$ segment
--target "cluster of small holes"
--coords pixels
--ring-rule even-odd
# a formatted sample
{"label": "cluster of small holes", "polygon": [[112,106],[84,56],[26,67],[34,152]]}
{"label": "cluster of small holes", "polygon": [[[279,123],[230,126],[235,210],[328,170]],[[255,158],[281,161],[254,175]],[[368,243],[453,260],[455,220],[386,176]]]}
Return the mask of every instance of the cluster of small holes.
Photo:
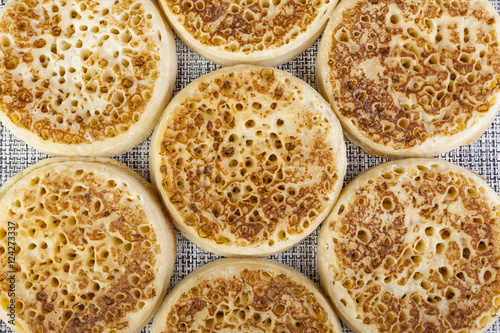
{"label": "cluster of small holes", "polygon": [[[465,130],[486,112],[495,111],[490,107],[496,103],[499,88],[500,73],[496,70],[500,63],[500,56],[497,32],[490,26],[497,20],[485,10],[473,11],[469,4],[463,1],[454,1],[461,10],[458,14],[454,9],[432,1],[421,5],[411,2],[408,7],[414,6],[415,10],[405,10],[396,6],[390,7],[377,1],[364,7],[361,3],[342,13],[343,19],[334,30],[331,37],[333,44],[329,51],[330,87],[338,98],[336,102],[343,115],[348,118],[365,136],[380,144],[393,145],[395,149],[410,148],[420,144],[430,137],[444,134],[453,135]],[[447,25],[449,16],[466,15],[479,25]],[[374,78],[370,73],[373,66],[383,66],[382,75]],[[458,98],[466,103],[457,103]],[[448,49],[450,44],[454,45],[452,50]],[[381,89],[382,81],[386,88]]]}
{"label": "cluster of small holes", "polygon": [[[313,292],[284,274],[279,274],[271,271],[243,269],[241,272],[227,276],[206,281],[194,285],[177,299],[168,312],[165,324],[161,332],[181,331],[196,332],[200,329],[214,331],[245,331],[248,326],[252,327],[256,330],[283,332],[304,332],[310,329],[317,332],[330,333],[335,333],[333,324],[327,312],[318,301],[318,296]],[[206,305],[202,308],[195,306],[196,302],[202,302]],[[287,330],[286,327],[294,328],[294,331]]]}
{"label": "cluster of small holes", "polygon": [[[226,0],[216,3],[211,3],[204,0],[183,0],[179,1],[166,1],[170,11],[176,18],[193,37],[205,45],[222,48],[228,52],[236,52],[249,53],[267,50],[289,44],[301,34],[305,33],[313,22],[326,19],[324,13],[328,10],[330,1],[326,0],[317,1],[303,0],[286,4],[280,0],[247,0],[236,2]],[[214,12],[223,12],[216,22],[211,18]],[[285,4],[294,6],[290,10],[286,9]],[[277,10],[280,15],[275,15]]]}
{"label": "cluster of small holes", "polygon": [[[97,311],[107,312],[111,308],[119,309],[123,314],[105,319],[114,325],[119,325],[125,320],[126,314],[135,308],[141,309],[146,304],[145,300],[154,296],[149,284],[155,279],[152,267],[155,260],[150,248],[156,237],[146,218],[145,213],[136,199],[128,192],[126,184],[110,180],[106,181],[83,169],[68,170],[48,173],[41,176],[30,176],[20,181],[18,186],[25,186],[27,191],[20,191],[20,197],[12,202],[8,208],[4,226],[9,221],[22,221],[16,225],[18,243],[16,255],[20,262],[30,260],[30,266],[18,266],[17,283],[23,287],[16,296],[17,316],[25,320],[37,319],[37,327],[48,327],[49,321],[61,328],[72,324],[76,314],[85,313],[94,317]],[[7,267],[7,242],[5,229],[0,227],[0,259],[3,267]],[[133,261],[123,261],[125,257],[132,257],[148,253],[148,260],[141,259],[139,264]],[[115,285],[114,281],[120,278],[125,269],[130,280]],[[117,222],[121,219],[126,220],[128,233]],[[31,310],[39,306],[44,315]],[[109,191],[114,191],[110,201]],[[122,288],[126,293],[117,294]],[[95,223],[108,219],[106,223]]]}
{"label": "cluster of small holes", "polygon": [[[332,130],[329,123],[315,109],[306,112],[298,106],[303,104],[302,90],[288,79],[277,78],[277,73],[270,69],[259,71],[253,70],[226,74],[199,85],[197,93],[205,97],[200,100],[185,99],[181,102],[170,122],[162,140],[160,153],[167,157],[161,170],[163,189],[170,201],[182,214],[186,224],[193,228],[200,238],[215,240],[218,244],[239,244],[243,245],[261,243],[271,247],[289,240],[293,235],[302,233],[317,224],[318,216],[322,214],[331,200],[330,196],[338,179],[336,163],[337,158],[323,141],[314,148],[302,142],[291,113],[303,118],[313,134],[310,141],[330,135]],[[195,214],[203,208],[211,214],[210,219],[200,219],[200,214]],[[282,88],[283,80],[298,94],[293,94]],[[239,92],[254,91],[250,99]],[[295,172],[296,168],[301,168],[302,172]],[[280,93],[279,101],[274,97]],[[267,206],[275,209],[262,209]]]}
{"label": "cluster of small holes", "polygon": [[[75,144],[93,142],[113,137],[127,131],[145,112],[151,98],[151,92],[160,74],[158,64],[159,58],[157,42],[148,36],[156,33],[161,41],[161,35],[154,31],[151,14],[146,15],[142,4],[122,1],[118,4],[122,13],[118,18],[110,14],[109,9],[91,8],[88,3],[82,3],[69,11],[70,3],[59,3],[52,5],[48,11],[49,18],[37,30],[27,23],[31,18],[30,10],[23,11],[18,8],[30,8],[29,0],[23,0],[17,8],[16,22],[4,10],[0,26],[0,55],[6,60],[5,65],[0,67],[0,78],[7,84],[12,71],[24,63],[41,67],[41,71],[34,76],[29,73],[15,84],[0,85],[0,107],[15,124],[38,134],[42,139],[65,144]],[[38,33],[40,37],[32,42],[23,39],[27,29],[33,29],[29,35]],[[115,54],[108,55],[104,52],[95,52],[97,48],[119,49]],[[12,48],[15,43],[26,45],[21,48]],[[42,117],[33,117],[34,110]],[[13,98],[17,100],[16,104],[11,103]],[[45,30],[45,35],[41,34],[40,29]],[[56,37],[55,43],[48,42]],[[95,22],[89,25],[83,22]]]}
{"label": "cluster of small holes", "polygon": [[[409,331],[424,332],[423,326],[438,331],[447,328],[445,316],[436,311],[431,321],[413,320],[419,316],[411,313],[415,307],[421,312],[442,307],[444,301],[448,304],[462,304],[485,297],[492,300],[482,302],[480,306],[467,306],[466,318],[460,324],[465,328],[486,313],[495,312],[493,299],[500,294],[500,289],[492,283],[497,280],[493,250],[493,239],[484,235],[483,228],[492,228],[483,221],[498,221],[498,215],[490,210],[491,206],[484,187],[471,178],[453,171],[443,170],[438,164],[395,167],[372,178],[366,184],[360,185],[362,189],[349,199],[354,205],[342,203],[337,210],[336,232],[333,238],[334,248],[340,258],[341,271],[333,273],[333,279],[347,289],[363,323],[377,325],[381,331]],[[468,207],[465,213],[451,212],[449,204]],[[473,283],[487,290],[478,295],[470,287]],[[412,291],[396,297],[394,290],[401,288]],[[343,306],[348,307],[351,300],[341,299]],[[356,273],[347,275],[348,270]]]}

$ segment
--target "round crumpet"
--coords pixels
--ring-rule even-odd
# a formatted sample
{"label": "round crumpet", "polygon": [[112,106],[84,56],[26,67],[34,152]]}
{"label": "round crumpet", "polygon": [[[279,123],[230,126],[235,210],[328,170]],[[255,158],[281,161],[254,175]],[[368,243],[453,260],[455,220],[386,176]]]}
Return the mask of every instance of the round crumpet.
{"label": "round crumpet", "polygon": [[41,151],[52,155],[105,156],[119,155],[135,147],[149,135],[170,98],[176,74],[177,63],[173,34],[153,1],[63,0],[9,0],[5,7],[0,10],[0,119],[14,134]]}
{"label": "round crumpet", "polygon": [[235,65],[244,63],[267,66],[274,66],[288,62],[307,49],[319,37],[338,0],[308,0],[292,1],[270,0],[245,0],[241,1],[227,0],[217,0],[213,1],[201,0],[159,0],[161,5],[171,25],[183,41],[192,49],[204,57],[224,66]]}
{"label": "round crumpet", "polygon": [[176,257],[175,233],[152,186],[122,164],[106,158],[68,159],[57,158],[44,160],[23,171],[6,183],[0,191],[0,318],[16,332],[51,332],[136,333],[148,322],[159,307],[166,293]]}
{"label": "round crumpet", "polygon": [[488,0],[372,0],[368,1],[348,0],[342,2],[336,9],[320,43],[317,62],[318,84],[323,95],[330,101],[349,139],[371,154],[390,158],[413,157],[429,157],[449,151],[461,145],[469,144],[478,138],[492,122],[500,107],[500,44],[500,17]]}
{"label": "round crumpet", "polygon": [[328,214],[340,192],[346,169],[346,153],[340,125],[329,105],[315,90],[304,82],[281,70],[249,65],[241,65],[212,72],[194,81],[176,95],[167,108],[152,138],[150,152],[150,165],[153,182],[158,188],[177,228],[190,240],[206,250],[222,255],[259,256],[280,252],[292,247],[314,231]]}
{"label": "round crumpet", "polygon": [[468,170],[445,161],[430,159],[407,159],[380,165],[361,174],[344,189],[330,215],[323,225],[318,241],[318,264],[322,284],[332,300],[337,313],[354,332],[463,332],[474,333],[485,332],[494,322],[500,312],[500,198],[480,176]]}
{"label": "round crumpet", "polygon": [[340,324],[333,310],[327,300],[311,280],[288,266],[266,259],[220,259],[197,269],[180,282],[168,295],[154,319],[151,333],[190,332],[304,332],[343,333]]}

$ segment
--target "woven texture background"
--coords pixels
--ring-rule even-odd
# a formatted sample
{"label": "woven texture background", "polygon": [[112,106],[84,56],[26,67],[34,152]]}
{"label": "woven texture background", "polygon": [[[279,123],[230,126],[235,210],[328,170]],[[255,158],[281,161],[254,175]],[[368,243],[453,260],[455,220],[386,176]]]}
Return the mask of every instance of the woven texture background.
{"label": "woven texture background", "polygon": [[[458,148],[450,152],[436,157],[465,167],[483,176],[497,193],[500,193],[500,113],[490,127],[477,141],[468,146]],[[10,133],[4,126],[0,124],[0,185],[4,184],[6,180],[25,168],[49,156],[39,152],[25,144]],[[295,247],[285,252],[268,257],[292,267],[306,275],[319,285],[319,276],[316,261],[316,245],[319,228],[312,235]],[[176,42],[178,58],[178,71],[174,94],[195,79],[220,67],[204,59],[192,51],[176,37]],[[195,269],[220,257],[200,249],[178,233],[177,238],[178,242],[176,266],[171,281],[171,287],[175,286],[181,279]],[[278,67],[302,79],[313,87],[317,89],[315,68],[318,40],[309,49],[292,61]],[[388,160],[369,155],[349,142],[347,142],[347,150],[348,164],[345,185],[363,171]],[[150,138],[129,152],[114,158],[128,166],[149,181],[148,150],[150,139]],[[491,333],[500,333],[500,319],[486,332]],[[12,332],[0,321],[0,333]],[[498,11],[500,12],[500,0],[490,0]],[[149,332],[150,323],[141,332]],[[4,5],[7,0],[0,0],[0,8]],[[344,333],[351,332],[344,324]]]}

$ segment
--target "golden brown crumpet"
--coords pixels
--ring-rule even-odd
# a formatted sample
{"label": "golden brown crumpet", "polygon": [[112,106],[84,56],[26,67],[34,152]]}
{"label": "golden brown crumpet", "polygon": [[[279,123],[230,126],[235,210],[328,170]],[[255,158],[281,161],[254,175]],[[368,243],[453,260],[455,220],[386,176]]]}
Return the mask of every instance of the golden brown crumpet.
{"label": "golden brown crumpet", "polygon": [[368,1],[348,0],[342,2],[336,9],[321,41],[317,62],[319,89],[330,102],[338,116],[349,139],[371,154],[392,158],[411,157],[428,157],[446,152],[459,146],[469,144],[478,138],[491,123],[500,107],[500,48],[499,44],[500,20],[497,12],[487,0],[372,0]]}
{"label": "golden brown crumpet", "polygon": [[226,66],[245,63],[250,64],[269,66],[276,66],[291,60],[304,51],[318,38],[338,1],[334,0],[244,0],[240,1],[230,0],[160,0],[161,5],[170,23],[179,36],[189,47],[211,61]]}
{"label": "golden brown crumpet", "polygon": [[206,250],[223,255],[258,256],[284,251],[304,239],[324,220],[334,203],[341,189],[346,167],[346,153],[340,125],[329,105],[316,91],[304,82],[281,70],[247,65],[241,65],[215,71],[196,80],[176,95],[167,108],[152,138],[150,156],[150,165],[153,182],[159,189],[178,229],[190,240]]}
{"label": "golden brown crumpet", "polygon": [[168,295],[153,322],[152,333],[195,332],[308,332],[341,333],[342,329],[337,318],[330,305],[314,283],[302,274],[285,265],[267,259],[224,259],[215,261],[196,270],[179,283]]}
{"label": "golden brown crumpet", "polygon": [[318,241],[318,262],[321,281],[341,318],[355,332],[431,332],[442,333],[465,332],[472,333],[485,332],[498,316],[500,307],[500,198],[478,175],[454,164],[434,159],[409,159],[383,164],[365,172],[347,186],[323,226]]}
{"label": "golden brown crumpet", "polygon": [[[10,303],[14,302],[16,311],[15,326],[9,325],[16,332],[51,332],[136,333],[148,322],[159,307],[167,290],[175,259],[175,234],[169,220],[165,216],[152,186],[125,166],[109,159],[70,160],[58,158],[45,160],[21,172],[0,189],[0,319],[7,323]],[[10,296],[12,274],[16,276],[14,297]],[[16,253],[11,253],[14,241]],[[13,257],[16,263],[11,265]]]}
{"label": "golden brown crumpet", "polygon": [[0,119],[14,134],[41,151],[53,155],[108,156],[121,154],[136,146],[149,135],[170,98],[176,74],[176,55],[173,35],[155,4],[149,0],[134,1],[84,0],[10,0],[0,12]]}

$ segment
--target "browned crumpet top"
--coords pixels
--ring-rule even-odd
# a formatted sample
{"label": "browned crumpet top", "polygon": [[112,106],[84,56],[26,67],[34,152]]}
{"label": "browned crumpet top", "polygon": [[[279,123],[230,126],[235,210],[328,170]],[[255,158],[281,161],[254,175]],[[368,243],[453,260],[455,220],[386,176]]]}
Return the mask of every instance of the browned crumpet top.
{"label": "browned crumpet top", "polygon": [[179,22],[186,31],[190,35],[197,41],[207,46],[216,47],[228,52],[238,52],[249,53],[278,48],[289,43],[305,32],[315,20],[321,19],[331,0],[246,0],[242,1],[224,0],[211,1],[199,0],[164,0],[172,18]]}
{"label": "browned crumpet top", "polygon": [[333,312],[325,298],[317,291],[291,275],[281,271],[276,271],[264,264],[259,268],[258,262],[247,268],[229,270],[221,265],[228,263],[220,262],[219,273],[202,273],[183,287],[182,291],[176,292],[165,300],[168,307],[162,307],[155,319],[152,332],[158,333],[182,332],[197,329],[201,331],[222,332],[305,332],[341,333],[341,329]]}
{"label": "browned crumpet top", "polygon": [[[345,124],[352,128],[351,135],[397,150],[425,146],[426,141],[437,140],[433,149],[450,150],[460,143],[444,142],[443,138],[469,131],[478,131],[467,140],[459,144],[467,144],[481,134],[498,110],[498,95],[500,91],[500,55],[498,15],[486,1],[445,0],[411,1],[388,0],[367,1],[353,1],[335,12],[333,28],[325,35],[329,42],[324,45],[327,57],[325,90],[331,94],[329,98]],[[486,122],[485,127],[478,126],[482,122]]]}
{"label": "browned crumpet top", "polygon": [[154,87],[160,73],[159,65],[160,57],[158,44],[162,37],[155,25],[151,13],[139,2],[120,0],[113,2],[102,1],[30,0],[11,0],[0,13],[0,109],[15,125],[36,134],[42,139],[57,143],[69,144],[90,143],[107,139],[124,133],[141,118],[151,100]]}
{"label": "browned crumpet top", "polygon": [[348,313],[355,328],[372,332],[482,332],[497,319],[500,306],[499,244],[500,202],[497,194],[479,177],[456,166],[451,168],[437,160],[416,160],[410,163],[396,163],[367,173],[341,196],[320,236],[322,280],[341,312]]}
{"label": "browned crumpet top", "polygon": [[8,256],[8,222],[15,224],[16,236],[16,318],[27,332],[84,332],[121,332],[131,326],[131,315],[146,316],[141,310],[162,292],[163,281],[159,281],[157,276],[159,249],[157,242],[157,235],[144,210],[144,204],[128,183],[120,181],[118,177],[106,178],[90,166],[72,169],[65,166],[57,170],[53,168],[48,172],[37,170],[14,185],[0,202],[2,211],[0,233],[0,285],[3,291],[0,295],[1,312],[9,305]]}
{"label": "browned crumpet top", "polygon": [[312,44],[320,34],[335,7],[337,0],[245,0],[241,1],[227,0],[208,1],[204,0],[161,0],[160,3],[170,23],[182,40],[192,49],[208,59],[224,66],[247,64],[274,66],[290,61]]}
{"label": "browned crumpet top", "polygon": [[161,188],[162,194],[177,223],[203,242],[233,248],[265,248],[269,251],[276,251],[292,245],[313,231],[328,212],[340,189],[345,170],[345,148],[339,124],[328,105],[314,90],[303,82],[279,70],[254,66],[237,66],[209,74],[184,89],[170,105],[153,141],[152,158],[158,159],[158,164],[153,164],[153,173],[158,173],[157,183]]}

